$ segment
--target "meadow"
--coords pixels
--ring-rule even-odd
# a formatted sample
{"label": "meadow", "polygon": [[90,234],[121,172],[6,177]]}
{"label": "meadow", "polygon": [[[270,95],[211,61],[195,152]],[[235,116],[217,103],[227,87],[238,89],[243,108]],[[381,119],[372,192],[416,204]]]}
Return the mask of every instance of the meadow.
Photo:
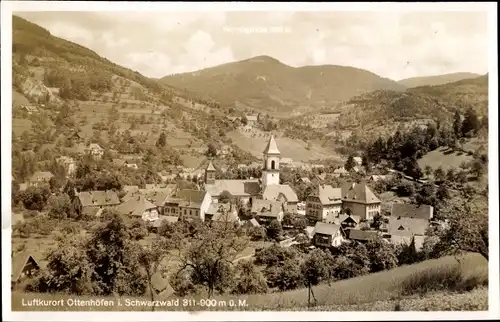
{"label": "meadow", "polygon": [[474,158],[466,153],[455,151],[450,151],[444,148],[440,148],[433,151],[430,151],[417,161],[421,169],[425,169],[426,166],[429,166],[433,169],[437,169],[438,167],[442,167],[444,171],[450,168],[459,168],[463,162],[469,162]]}
{"label": "meadow", "polygon": [[[321,284],[312,288],[317,301],[315,308],[307,308],[308,289],[300,289],[284,292],[238,296],[227,295],[214,297],[215,301],[221,305],[217,307],[202,307],[191,306],[187,309],[181,305],[177,307],[157,307],[156,310],[246,310],[250,311],[263,310],[327,310],[332,311],[377,310],[487,310],[488,302],[487,282],[488,278],[488,262],[478,254],[469,253],[458,259],[451,256],[395,268],[391,270],[326,284]],[[12,310],[54,310],[54,308],[46,308],[22,307],[22,300],[38,299],[55,300],[74,298],[82,300],[97,298],[89,296],[74,296],[58,294],[40,294],[12,292]],[[134,307],[118,305],[118,298],[123,303],[125,299],[134,299],[131,297],[106,297],[110,301],[114,301],[114,305],[103,307],[71,307],[64,305],[56,309],[64,311],[81,310],[120,311],[124,310],[133,311],[149,311],[153,308],[146,306]],[[228,303],[238,303],[245,301],[246,307],[232,306]],[[162,300],[175,299],[174,295],[157,299]],[[138,300],[148,300],[144,297]],[[201,300],[194,297],[189,299]]]}
{"label": "meadow", "polygon": [[[275,137],[278,146],[281,153],[281,157],[287,158],[291,158],[295,161],[308,161],[314,159],[332,158],[336,156],[340,159],[340,156],[330,149],[321,147],[319,144],[312,144],[309,150],[306,142],[285,137]],[[253,137],[249,134],[238,131],[232,131],[227,134],[238,147],[245,151],[250,153],[260,159],[268,140],[268,134],[262,135],[264,132],[253,130],[256,133],[262,133],[261,135]]]}

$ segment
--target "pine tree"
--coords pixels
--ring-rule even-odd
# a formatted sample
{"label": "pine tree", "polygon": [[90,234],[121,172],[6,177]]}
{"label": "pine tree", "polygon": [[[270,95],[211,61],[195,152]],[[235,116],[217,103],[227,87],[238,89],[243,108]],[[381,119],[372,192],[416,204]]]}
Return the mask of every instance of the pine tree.
{"label": "pine tree", "polygon": [[354,156],[350,155],[347,160],[344,167],[345,167],[345,170],[350,172],[354,167],[355,166],[355,162],[353,157]]}
{"label": "pine tree", "polygon": [[458,138],[462,137],[462,122],[460,114],[457,109],[456,113],[455,111],[453,127],[454,133],[456,138]]}
{"label": "pine tree", "polygon": [[475,135],[478,131],[480,127],[480,123],[477,115],[475,111],[471,108],[468,108],[466,112],[462,126],[461,131],[462,136],[471,135]]}

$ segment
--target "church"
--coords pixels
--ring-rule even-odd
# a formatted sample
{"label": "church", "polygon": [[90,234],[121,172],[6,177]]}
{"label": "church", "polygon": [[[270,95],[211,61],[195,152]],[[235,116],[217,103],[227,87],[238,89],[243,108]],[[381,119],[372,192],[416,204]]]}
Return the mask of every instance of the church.
{"label": "church", "polygon": [[215,180],[215,173],[216,171],[211,161],[205,170],[205,178],[204,183],[205,189],[212,197],[213,202],[217,202],[223,192],[227,191],[231,196],[239,198],[245,203],[251,205],[256,201],[281,202],[284,212],[297,213],[298,197],[294,190],[288,185],[280,184],[280,160],[281,154],[277,146],[274,136],[271,136],[263,153],[263,167],[261,179],[235,180]]}

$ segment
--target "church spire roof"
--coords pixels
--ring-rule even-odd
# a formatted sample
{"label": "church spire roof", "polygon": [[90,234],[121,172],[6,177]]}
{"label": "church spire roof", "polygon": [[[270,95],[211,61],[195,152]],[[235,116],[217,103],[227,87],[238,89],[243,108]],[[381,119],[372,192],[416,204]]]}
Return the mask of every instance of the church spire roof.
{"label": "church spire roof", "polygon": [[273,135],[272,134],[263,153],[266,154],[280,154],[280,151],[279,151],[275,140]]}

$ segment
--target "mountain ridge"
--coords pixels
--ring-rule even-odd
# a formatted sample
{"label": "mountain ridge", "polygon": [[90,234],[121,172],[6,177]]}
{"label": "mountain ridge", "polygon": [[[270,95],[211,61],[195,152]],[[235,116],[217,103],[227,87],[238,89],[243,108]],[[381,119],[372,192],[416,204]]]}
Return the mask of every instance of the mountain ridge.
{"label": "mountain ridge", "polygon": [[351,66],[331,65],[319,65],[292,67],[268,55],[260,55],[245,59],[203,69],[193,72],[171,75],[161,78],[162,83],[179,88],[184,88],[197,92],[204,92],[213,99],[218,101],[224,106],[248,106],[266,112],[280,112],[289,113],[306,106],[313,109],[346,100],[362,93],[380,89],[404,90],[405,87],[392,80],[379,76],[372,72]]}
{"label": "mountain ridge", "polygon": [[470,79],[479,77],[484,75],[475,73],[465,72],[457,72],[455,73],[451,73],[436,75],[423,76],[407,78],[398,81],[398,83],[410,88],[425,86],[430,86],[443,85],[449,83],[451,83],[465,79]]}

